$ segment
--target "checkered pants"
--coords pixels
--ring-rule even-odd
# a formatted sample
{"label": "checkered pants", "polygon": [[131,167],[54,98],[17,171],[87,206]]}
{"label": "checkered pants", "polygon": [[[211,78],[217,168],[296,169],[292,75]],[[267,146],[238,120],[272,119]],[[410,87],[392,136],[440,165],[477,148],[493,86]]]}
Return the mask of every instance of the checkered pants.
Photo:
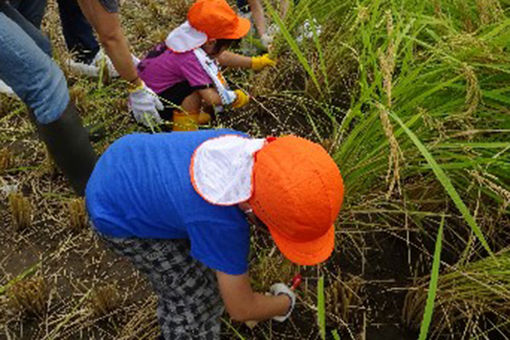
{"label": "checkered pants", "polygon": [[158,298],[157,316],[159,321],[164,339],[179,340],[201,339],[206,340],[215,340],[220,338],[220,318],[224,309],[220,295],[218,291],[216,278],[213,271],[190,256],[190,245],[188,240],[157,240],[133,238],[113,238],[98,233],[101,239],[118,254],[128,258],[134,266],[148,277]]}

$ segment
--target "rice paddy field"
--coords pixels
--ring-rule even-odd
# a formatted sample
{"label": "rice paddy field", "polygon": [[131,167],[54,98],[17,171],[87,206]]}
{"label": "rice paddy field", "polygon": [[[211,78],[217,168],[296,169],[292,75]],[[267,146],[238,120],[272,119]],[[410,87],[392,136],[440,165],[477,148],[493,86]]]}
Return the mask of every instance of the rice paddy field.
{"label": "rice paddy field", "polygon": [[[212,121],[212,127],[227,127],[246,131],[255,136],[295,134],[320,142],[337,162],[345,182],[345,201],[337,223],[335,252],[327,262],[317,267],[298,267],[286,261],[263,233],[253,231],[250,272],[255,290],[264,291],[274,282],[287,282],[299,271],[303,276],[296,308],[289,322],[263,322],[252,328],[222,317],[222,339],[358,339],[362,340],[435,339],[510,339],[510,0],[300,0],[282,18],[279,1],[264,1],[268,21],[280,28],[270,52],[278,61],[276,68],[259,71],[226,71],[232,87],[246,89],[253,99],[243,110],[225,112]],[[52,162],[29,119],[26,107],[18,100],[0,95],[0,339],[155,339],[159,333],[155,312],[156,300],[146,280],[125,261],[107,250],[89,229],[83,200],[76,198]],[[86,124],[92,126],[92,134],[104,135],[93,143],[100,154],[118,137],[141,129],[127,112],[126,84],[105,74],[98,80],[77,75],[66,68],[65,61],[69,56],[64,45],[55,2],[50,0],[43,27],[54,44],[54,56],[67,75],[71,96]],[[183,0],[136,0],[122,3],[123,26],[135,54],[141,56],[184,20],[190,2]],[[240,47],[254,54],[259,49],[257,40],[249,38]]]}

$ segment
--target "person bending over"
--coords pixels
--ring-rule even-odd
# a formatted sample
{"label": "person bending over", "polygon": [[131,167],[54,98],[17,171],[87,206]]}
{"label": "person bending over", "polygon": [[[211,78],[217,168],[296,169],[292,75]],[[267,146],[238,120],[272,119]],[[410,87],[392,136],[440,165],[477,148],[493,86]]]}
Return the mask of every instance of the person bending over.
{"label": "person bending over", "polygon": [[86,189],[86,203],[92,226],[101,239],[117,253],[128,258],[136,268],[147,276],[158,298],[157,315],[164,339],[219,339],[221,317],[225,308],[232,319],[240,321],[274,319],[282,322],[291,316],[296,300],[293,291],[283,283],[273,284],[268,295],[252,291],[248,270],[248,255],[250,247],[250,227],[246,219],[258,219],[269,231],[277,247],[290,261],[302,265],[315,265],[326,260],[334,251],[335,223],[343,198],[343,182],[335,162],[321,146],[296,136],[273,138],[252,138],[240,132],[229,130],[201,130],[197,131],[149,134],[141,133],[124,136],[112,144],[97,162]]}

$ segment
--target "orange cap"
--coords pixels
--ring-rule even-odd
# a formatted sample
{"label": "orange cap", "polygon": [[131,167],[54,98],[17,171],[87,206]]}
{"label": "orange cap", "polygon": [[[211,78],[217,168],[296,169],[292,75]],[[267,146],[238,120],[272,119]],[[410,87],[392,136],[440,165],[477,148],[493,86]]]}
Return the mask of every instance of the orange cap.
{"label": "orange cap", "polygon": [[267,225],[276,244],[282,253],[291,261],[303,265],[314,265],[324,261],[331,255],[334,247],[334,224],[340,209],[343,198],[343,181],[338,168],[333,160],[321,146],[305,139],[294,136],[287,136],[276,139],[269,143],[256,153],[253,171],[253,194],[249,202],[256,216]]}
{"label": "orange cap", "polygon": [[208,36],[208,39],[239,39],[246,35],[250,28],[250,21],[238,16],[225,0],[198,0],[193,4],[188,13],[188,21],[193,28],[204,33]]}

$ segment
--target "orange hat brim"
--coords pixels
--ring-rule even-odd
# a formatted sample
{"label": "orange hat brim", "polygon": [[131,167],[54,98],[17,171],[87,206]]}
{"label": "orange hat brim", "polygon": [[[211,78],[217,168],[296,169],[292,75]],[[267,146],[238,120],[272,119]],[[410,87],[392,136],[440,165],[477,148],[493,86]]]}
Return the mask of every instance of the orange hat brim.
{"label": "orange hat brim", "polygon": [[315,265],[325,261],[330,257],[334,249],[335,231],[334,225],[332,225],[328,231],[322,236],[314,240],[305,242],[297,242],[290,240],[275,229],[268,226],[268,228],[278,248],[287,259],[294,263],[301,265]]}
{"label": "orange hat brim", "polygon": [[250,21],[247,19],[240,17],[238,17],[238,24],[234,32],[225,36],[222,36],[222,39],[238,39],[242,38],[247,35],[250,29],[251,25]]}

